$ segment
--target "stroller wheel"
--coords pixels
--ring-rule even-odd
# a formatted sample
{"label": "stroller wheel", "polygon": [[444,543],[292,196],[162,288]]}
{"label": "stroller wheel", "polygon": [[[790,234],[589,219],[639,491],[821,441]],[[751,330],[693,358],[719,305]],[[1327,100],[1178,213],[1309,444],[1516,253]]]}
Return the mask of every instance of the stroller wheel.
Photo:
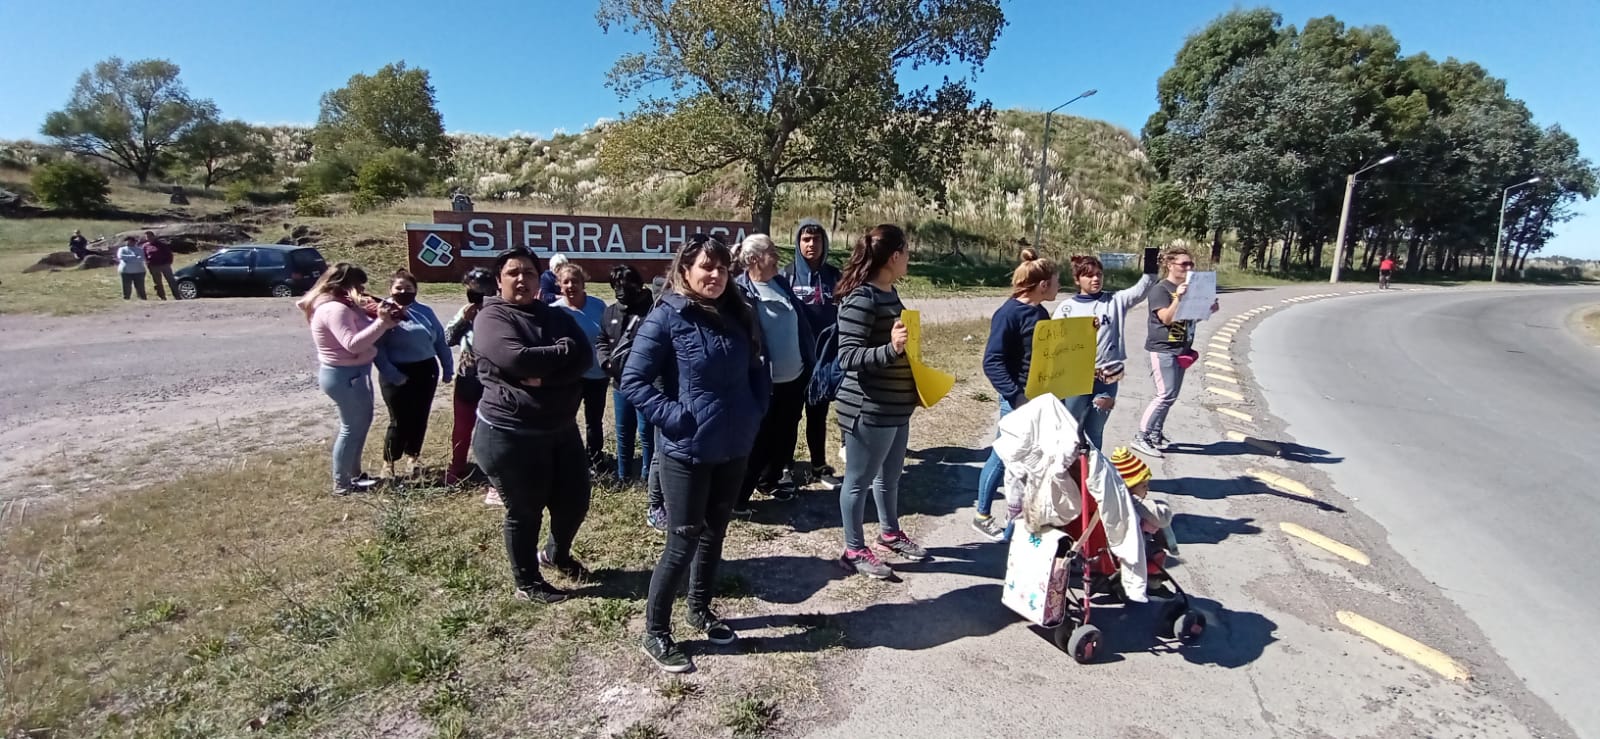
{"label": "stroller wheel", "polygon": [[1186,605],[1181,599],[1174,599],[1161,606],[1158,618],[1158,635],[1167,639],[1176,638],[1177,633],[1174,629],[1181,620],[1186,611]]}
{"label": "stroller wheel", "polygon": [[1077,663],[1082,664],[1090,663],[1098,656],[1101,645],[1101,633],[1097,626],[1086,624],[1072,630],[1064,647]]}
{"label": "stroller wheel", "polygon": [[1184,643],[1192,643],[1198,640],[1205,630],[1206,620],[1204,614],[1194,610],[1186,610],[1174,620],[1172,627],[1174,633],[1179,640]]}

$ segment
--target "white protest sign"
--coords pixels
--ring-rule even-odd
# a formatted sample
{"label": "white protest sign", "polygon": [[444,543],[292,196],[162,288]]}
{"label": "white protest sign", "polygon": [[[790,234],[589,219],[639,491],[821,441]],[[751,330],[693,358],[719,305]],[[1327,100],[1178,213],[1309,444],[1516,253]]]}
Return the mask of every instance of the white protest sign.
{"label": "white protest sign", "polygon": [[1200,321],[1210,318],[1212,305],[1217,299],[1216,272],[1189,272],[1187,282],[1188,288],[1181,300],[1174,319],[1181,321],[1193,320]]}

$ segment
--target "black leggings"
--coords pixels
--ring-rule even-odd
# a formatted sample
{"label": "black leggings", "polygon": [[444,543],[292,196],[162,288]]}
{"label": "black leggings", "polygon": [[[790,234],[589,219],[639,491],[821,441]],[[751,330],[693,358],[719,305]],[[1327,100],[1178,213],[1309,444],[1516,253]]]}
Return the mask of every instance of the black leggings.
{"label": "black leggings", "polygon": [[603,452],[605,443],[603,423],[607,396],[609,392],[610,384],[608,379],[581,379],[582,395],[582,410],[584,417],[586,444],[586,452],[591,459]]}
{"label": "black leggings", "polygon": [[750,456],[739,500],[739,508],[747,507],[756,486],[770,487],[776,485],[794,460],[800,417],[804,407],[807,383],[803,377],[791,382],[774,384],[768,410],[761,423]]}
{"label": "black leggings", "polygon": [[385,462],[393,462],[404,456],[419,456],[426,436],[431,408],[439,377],[439,363],[431,358],[423,361],[394,365],[407,377],[403,385],[380,384],[381,393],[389,413],[389,424],[387,430],[384,455]]}
{"label": "black leggings", "polygon": [[804,410],[806,418],[806,438],[809,454],[809,461],[814,469],[819,469],[827,464],[828,429],[828,417],[831,403],[826,401],[822,403],[814,405],[807,403]]}
{"label": "black leggings", "polygon": [[575,425],[552,434],[524,435],[491,426],[480,421],[474,430],[473,451],[481,467],[499,493],[506,509],[503,530],[506,548],[517,587],[525,590],[544,582],[538,563],[538,548],[542,514],[548,510],[551,517],[547,553],[558,563],[570,558],[572,544],[589,510],[591,494],[589,472],[581,438]]}
{"label": "black leggings", "polygon": [[687,604],[691,611],[708,609],[711,603],[717,568],[721,561],[724,539],[744,475],[746,458],[713,464],[690,464],[659,453],[655,455],[668,521],[666,545],[652,575],[647,597],[646,632],[657,635],[670,635],[672,605],[685,573],[689,576]]}

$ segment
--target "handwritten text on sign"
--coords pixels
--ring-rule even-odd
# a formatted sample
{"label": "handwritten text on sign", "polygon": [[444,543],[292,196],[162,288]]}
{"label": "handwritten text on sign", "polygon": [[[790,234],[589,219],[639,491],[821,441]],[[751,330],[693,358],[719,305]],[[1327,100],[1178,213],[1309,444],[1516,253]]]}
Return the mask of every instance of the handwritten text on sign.
{"label": "handwritten text on sign", "polygon": [[1062,399],[1092,393],[1097,346],[1094,320],[1091,316],[1040,321],[1035,325],[1029,374],[1024,395],[1029,399],[1048,393]]}

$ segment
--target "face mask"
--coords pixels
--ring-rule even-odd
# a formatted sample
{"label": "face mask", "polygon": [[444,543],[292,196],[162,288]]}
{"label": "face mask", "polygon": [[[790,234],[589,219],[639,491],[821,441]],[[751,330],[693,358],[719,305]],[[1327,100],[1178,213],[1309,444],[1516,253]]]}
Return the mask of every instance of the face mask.
{"label": "face mask", "polygon": [[392,294],[392,300],[397,304],[401,306],[408,306],[415,302],[416,297],[416,293],[412,292],[401,292]]}
{"label": "face mask", "polygon": [[469,302],[474,305],[481,305],[485,297],[484,293],[474,290],[467,290],[467,298]]}

